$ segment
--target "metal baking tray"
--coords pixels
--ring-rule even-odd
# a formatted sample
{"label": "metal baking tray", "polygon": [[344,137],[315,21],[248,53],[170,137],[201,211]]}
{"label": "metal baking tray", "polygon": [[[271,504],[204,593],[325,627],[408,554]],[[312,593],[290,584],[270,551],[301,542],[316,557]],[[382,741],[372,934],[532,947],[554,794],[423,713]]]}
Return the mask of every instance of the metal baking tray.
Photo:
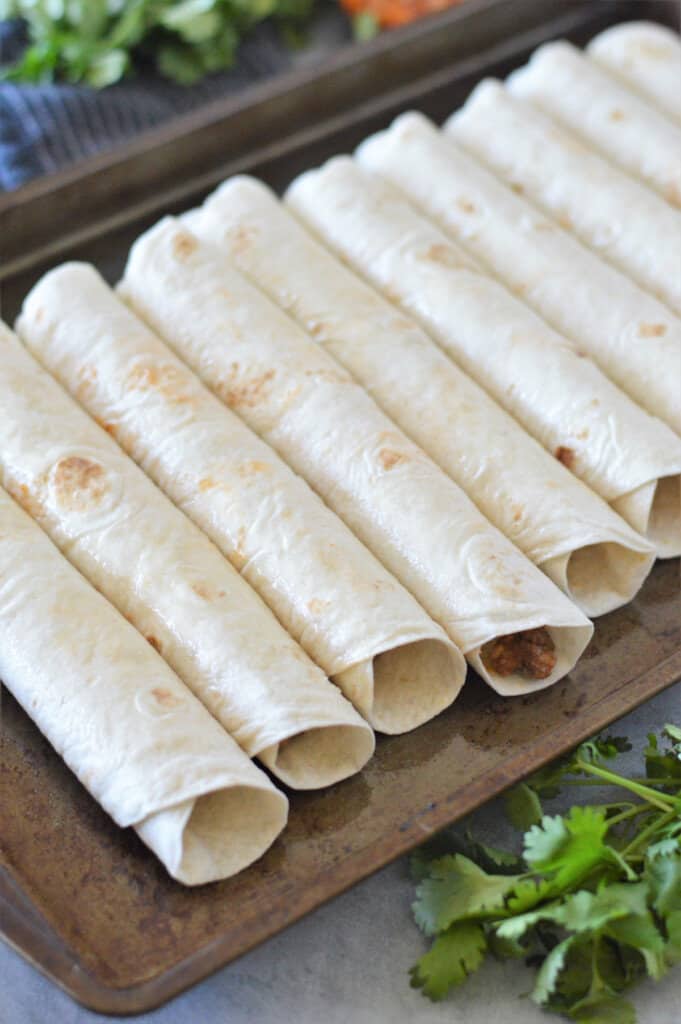
{"label": "metal baking tray", "polygon": [[[173,882],[131,830],[119,831],[85,791],[7,692],[3,692],[0,848],[0,935],[83,1004],[101,1012],[127,1014],[154,1008],[488,800],[520,778],[681,678],[681,605],[677,561],[658,563],[634,602],[598,621],[594,640],[572,674],[550,690],[514,700],[503,700],[473,677],[454,707],[405,737],[379,738],[376,754],[363,773],[326,791],[292,794],[290,821],[283,835],[258,863],[230,880],[191,890]],[[641,16],[673,24],[678,14],[674,3],[469,0],[468,4],[359,48],[351,47],[315,73],[289,75],[147,135],[121,149],[0,199],[3,316],[11,322],[26,291],[49,266],[68,257],[92,260],[112,282],[119,276],[129,244],[157,216],[199,200],[217,181],[238,170],[254,173],[281,189],[300,171],[350,147],[401,111],[415,105],[438,120],[450,112],[484,74],[506,74],[543,41],[563,35],[581,43],[612,22]]]}

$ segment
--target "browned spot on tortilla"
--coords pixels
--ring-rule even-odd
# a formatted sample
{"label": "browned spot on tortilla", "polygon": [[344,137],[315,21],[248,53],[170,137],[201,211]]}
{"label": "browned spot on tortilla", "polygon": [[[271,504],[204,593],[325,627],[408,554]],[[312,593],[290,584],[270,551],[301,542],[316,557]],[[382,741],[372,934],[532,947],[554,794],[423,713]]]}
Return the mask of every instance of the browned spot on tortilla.
{"label": "browned spot on tortilla", "polygon": [[649,40],[641,40],[638,44],[639,51],[643,54],[652,58],[665,60],[669,59],[670,53],[669,49],[665,44]]}
{"label": "browned spot on tortilla", "polygon": [[99,426],[109,434],[114,437],[116,436],[116,426],[112,423],[101,419],[97,416],[93,417]]}
{"label": "browned spot on tortilla", "polygon": [[625,118],[625,114],[621,109],[615,108],[610,113],[610,119],[614,121],[621,121]]}
{"label": "browned spot on tortilla", "polygon": [[572,448],[564,446],[558,446],[555,451],[555,457],[569,469],[571,469],[575,460],[575,454]]}
{"label": "browned spot on tortilla", "polygon": [[250,476],[271,471],[271,467],[268,463],[257,460],[250,460],[240,464],[237,468],[237,473],[242,478],[246,478]]}
{"label": "browned spot on tortilla", "polygon": [[211,477],[204,477],[199,482],[199,489],[202,493],[218,486],[218,482]]}
{"label": "browned spot on tortilla", "polygon": [[391,326],[394,331],[408,331],[414,329],[415,325],[414,323],[405,317],[398,316],[392,321]]}
{"label": "browned spot on tortilla", "polygon": [[384,470],[388,471],[400,464],[410,461],[410,457],[406,454],[389,448],[381,448],[378,453],[378,457]]}
{"label": "browned spot on tortilla", "polygon": [[588,427],[585,427],[576,435],[579,440],[586,440],[588,437],[590,432]]}
{"label": "browned spot on tortilla", "polygon": [[161,642],[153,635],[151,634],[146,636],[146,639],[148,642],[157,652],[161,653]]}
{"label": "browned spot on tortilla", "polygon": [[449,245],[445,243],[435,243],[428,248],[419,258],[437,263],[450,268],[460,268],[466,266],[466,261],[461,259],[453,248]]}
{"label": "browned spot on tortilla", "polygon": [[[224,386],[220,389],[221,394],[228,406],[234,408],[242,406],[253,408],[267,397],[267,385],[275,376],[275,369],[270,369],[248,381],[230,386]],[[234,368],[239,364],[232,364]]]}
{"label": "browned spot on tortilla", "polygon": [[519,522],[521,519],[523,514],[523,510],[522,506],[514,505],[513,508],[513,515],[512,517],[514,522]]}
{"label": "browned spot on tortilla", "polygon": [[202,581],[198,581],[191,584],[191,589],[196,595],[204,600],[208,601],[212,599],[216,596],[206,583]]}
{"label": "browned spot on tortilla", "polygon": [[128,386],[140,391],[155,390],[170,400],[176,403],[187,403],[193,401],[193,396],[188,392],[187,387],[190,382],[182,369],[171,363],[138,362],[133,365],[128,374],[127,379]]}
{"label": "browned spot on tortilla", "polygon": [[84,364],[78,370],[77,374],[79,381],[95,382],[98,378],[98,372],[96,366],[92,365]]}
{"label": "browned spot on tortilla", "polygon": [[347,383],[349,377],[340,370],[321,368],[322,369],[310,370],[305,371],[305,376],[320,380],[328,381],[334,383]]}
{"label": "browned spot on tortilla", "polygon": [[59,460],[52,473],[52,481],[53,491],[58,504],[62,507],[74,510],[81,510],[91,506],[96,506],[102,499],[109,488],[105,469],[100,463],[81,456],[70,456]]}
{"label": "browned spot on tortilla", "polygon": [[524,186],[520,183],[511,183],[511,188],[516,194],[523,195],[524,193]]}
{"label": "browned spot on tortilla", "polygon": [[254,225],[241,224],[236,227],[232,233],[232,248],[236,251],[242,251],[248,248],[258,237],[259,233],[258,228]]}
{"label": "browned spot on tortilla", "polygon": [[328,325],[323,321],[312,320],[307,323],[307,329],[311,336],[317,338],[326,333],[329,329]]}
{"label": "browned spot on tortilla", "polygon": [[574,351],[578,358],[588,358],[588,354],[586,351],[579,349],[575,349]]}
{"label": "browned spot on tortilla", "polygon": [[75,389],[75,396],[81,400],[85,400],[95,389],[98,377],[97,370],[94,366],[85,365],[80,368],[78,372],[78,380]]}
{"label": "browned spot on tortilla", "polygon": [[172,252],[176,259],[181,262],[185,262],[198,247],[199,243],[193,236],[188,233],[177,233],[174,237],[172,243]]}
{"label": "browned spot on tortilla", "polygon": [[44,510],[44,506],[36,494],[25,484],[18,484],[10,480],[5,485],[7,490],[11,495],[32,518],[39,518],[42,514]]}
{"label": "browned spot on tortilla", "polygon": [[482,663],[492,672],[503,677],[516,674],[534,679],[543,679],[549,677],[556,663],[555,645],[546,627],[541,627],[498,637],[484,645],[481,652]]}
{"label": "browned spot on tortilla", "polygon": [[472,213],[476,212],[476,205],[471,201],[462,197],[457,199],[457,206],[464,212],[468,213]]}
{"label": "browned spot on tortilla", "polygon": [[668,327],[663,323],[644,323],[639,323],[638,335],[643,338],[661,337],[665,335]]}
{"label": "browned spot on tortilla", "polygon": [[246,538],[246,529],[242,525],[238,531],[235,545],[232,557],[232,561],[236,568],[240,570],[245,565],[247,558],[244,549]]}
{"label": "browned spot on tortilla", "polygon": [[150,691],[158,704],[165,708],[174,708],[182,704],[182,699],[168,690],[160,687],[156,687]]}
{"label": "browned spot on tortilla", "polygon": [[557,217],[557,222],[566,230],[571,231],[573,227],[573,222],[568,214],[562,214]]}
{"label": "browned spot on tortilla", "polygon": [[317,598],[313,598],[315,599],[310,600],[307,605],[308,609],[313,615],[317,615],[324,611],[324,609],[329,606],[329,602]]}
{"label": "browned spot on tortilla", "polygon": [[675,183],[671,183],[665,187],[665,197],[673,206],[681,206],[681,192]]}
{"label": "browned spot on tortilla", "polygon": [[549,222],[544,220],[540,220],[534,222],[533,226],[535,231],[550,232],[554,230],[554,226]]}

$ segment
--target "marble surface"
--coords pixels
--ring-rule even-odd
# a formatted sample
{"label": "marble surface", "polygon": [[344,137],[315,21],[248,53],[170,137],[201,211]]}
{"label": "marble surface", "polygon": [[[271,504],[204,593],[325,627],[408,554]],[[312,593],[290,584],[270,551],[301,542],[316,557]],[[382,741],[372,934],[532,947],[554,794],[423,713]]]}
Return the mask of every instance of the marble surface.
{"label": "marble surface", "polygon": [[[433,1005],[409,987],[408,968],[427,946],[411,919],[410,906],[414,894],[405,859],[401,859],[160,1009],[134,1018],[145,1024],[279,1024],[430,1024],[536,1024],[552,1020],[523,996],[532,986],[533,973],[519,963],[489,963],[446,1001]],[[0,944],[0,1024],[92,1024],[109,1019],[81,1008],[4,945]],[[633,994],[640,1024],[677,1024],[681,1019],[681,968],[657,984],[645,983]],[[620,721],[613,730],[627,734],[640,750],[647,733],[669,721],[681,724],[681,684],[675,685]],[[500,844],[510,841],[511,833],[504,820],[499,801],[491,802],[455,828],[470,827],[481,839]]]}

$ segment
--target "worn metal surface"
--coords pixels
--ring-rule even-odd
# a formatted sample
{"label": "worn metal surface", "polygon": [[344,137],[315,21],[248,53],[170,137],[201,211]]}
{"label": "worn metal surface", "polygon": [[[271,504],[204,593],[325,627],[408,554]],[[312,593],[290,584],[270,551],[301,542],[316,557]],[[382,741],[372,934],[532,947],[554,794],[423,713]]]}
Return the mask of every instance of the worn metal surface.
{"label": "worn metal surface", "polygon": [[497,697],[475,677],[469,681],[461,697],[447,712],[406,736],[379,739],[376,755],[360,775],[325,791],[293,795],[289,826],[268,853],[254,866],[230,880],[192,890],[173,883],[131,830],[119,831],[66,768],[11,697],[4,693],[2,792],[0,918],[6,938],[85,1004],[109,1012],[136,1012],[158,1004],[271,935],[485,801],[513,782],[681,677],[681,605],[677,560],[658,564],[634,603],[598,621],[595,639],[571,676],[547,691],[516,700]]}
{"label": "worn metal surface", "polygon": [[[77,782],[7,692],[3,694],[0,799],[0,933],[84,1004],[105,1012],[132,1014],[159,1004],[247,950],[503,790],[508,785],[681,677],[681,606],[677,561],[658,564],[634,603],[598,621],[594,640],[571,676],[552,689],[516,701],[499,698],[473,677],[451,710],[407,736],[380,739],[376,755],[361,775],[321,793],[293,794],[288,829],[261,861],[232,880],[190,891],[171,881],[131,830],[119,831]],[[119,276],[129,244],[158,214],[195,200],[229,172],[247,170],[282,188],[299,171],[352,146],[399,111],[415,104],[437,119],[450,112],[483,74],[504,74],[544,40],[563,33],[580,43],[613,20],[644,15],[670,21],[677,17],[676,4],[658,3],[482,0],[464,19],[465,7],[382,42],[359,57],[343,56],[322,77],[318,96],[338,88],[329,118],[314,98],[315,76],[256,99],[265,106],[227,105],[171,131],[159,132],[91,165],[25,189],[0,203],[0,239],[4,268],[2,315],[11,320],[35,279],[59,258],[91,259],[112,282]],[[225,162],[223,133],[251,110],[261,133],[240,135],[239,151]],[[300,117],[275,139],[277,118],[301,102]],[[510,34],[508,9],[514,7],[513,26],[521,35]],[[267,145],[261,145],[263,124],[269,133]]]}
{"label": "worn metal surface", "polygon": [[37,253],[49,260],[120,226],[193,200],[228,175],[246,169],[260,174],[276,187],[310,165],[360,141],[363,136],[403,110],[416,105],[437,119],[443,119],[465,96],[482,73],[506,74],[545,39],[564,34],[580,44],[611,22],[642,15],[673,21],[677,6],[667,0],[598,0],[470,0],[439,15],[383,35],[368,45],[344,47],[321,68],[293,72],[206,107],[62,173],[32,183],[0,199],[0,280],[6,280],[23,268],[34,266]]}

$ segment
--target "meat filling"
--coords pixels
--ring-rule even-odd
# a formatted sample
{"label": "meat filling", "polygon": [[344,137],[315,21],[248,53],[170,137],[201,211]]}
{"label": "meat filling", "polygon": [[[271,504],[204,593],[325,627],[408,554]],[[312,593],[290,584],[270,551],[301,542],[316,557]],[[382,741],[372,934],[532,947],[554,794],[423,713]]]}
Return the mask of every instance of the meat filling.
{"label": "meat filling", "polygon": [[513,634],[500,636],[484,645],[481,652],[482,663],[492,672],[503,677],[516,674],[535,679],[544,679],[550,675],[556,664],[555,645],[546,627],[541,627]]}

